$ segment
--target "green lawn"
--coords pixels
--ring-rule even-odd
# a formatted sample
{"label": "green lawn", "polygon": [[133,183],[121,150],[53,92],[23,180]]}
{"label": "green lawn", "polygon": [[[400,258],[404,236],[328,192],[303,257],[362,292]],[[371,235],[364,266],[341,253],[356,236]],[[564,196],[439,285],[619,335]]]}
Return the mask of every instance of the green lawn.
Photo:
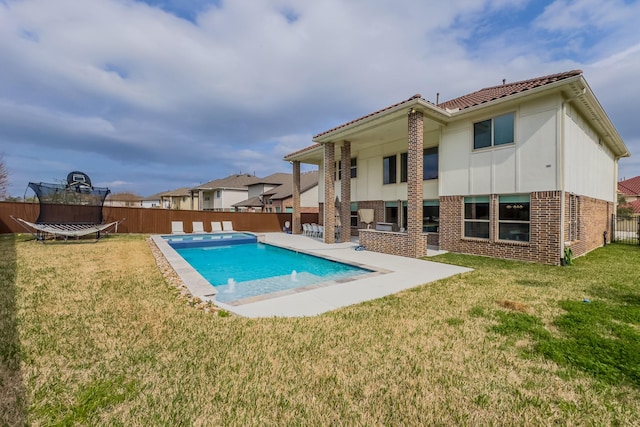
{"label": "green lawn", "polygon": [[0,425],[110,425],[135,426],[166,425],[514,425],[634,425],[640,418],[640,297],[639,246],[610,245],[575,260],[573,266],[563,268],[450,254],[435,260],[472,267],[476,271],[312,318],[277,319],[247,319],[234,316],[223,317],[191,307],[158,271],[145,236],[112,236],[97,243],[39,244],[19,236],[0,236]]}

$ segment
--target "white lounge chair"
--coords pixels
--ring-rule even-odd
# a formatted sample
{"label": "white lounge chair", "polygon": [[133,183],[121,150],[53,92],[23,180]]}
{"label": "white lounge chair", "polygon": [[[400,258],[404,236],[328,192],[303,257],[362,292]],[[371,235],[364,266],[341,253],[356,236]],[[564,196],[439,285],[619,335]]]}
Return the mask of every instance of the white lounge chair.
{"label": "white lounge chair", "polygon": [[172,221],[172,229],[171,233],[174,234],[185,234],[183,227],[183,222],[181,221]]}
{"label": "white lounge chair", "polygon": [[197,233],[200,234],[205,233],[203,222],[199,221],[195,221],[192,223],[193,227],[193,233]]}
{"label": "white lounge chair", "polygon": [[233,225],[232,221],[222,221],[222,227],[223,231],[234,231]]}
{"label": "white lounge chair", "polygon": [[310,224],[306,223],[303,223],[302,225],[303,231],[303,235],[305,236],[309,236],[310,234]]}
{"label": "white lounge chair", "polygon": [[212,221],[211,224],[211,228],[213,233],[223,231],[222,227],[221,222],[217,221]]}

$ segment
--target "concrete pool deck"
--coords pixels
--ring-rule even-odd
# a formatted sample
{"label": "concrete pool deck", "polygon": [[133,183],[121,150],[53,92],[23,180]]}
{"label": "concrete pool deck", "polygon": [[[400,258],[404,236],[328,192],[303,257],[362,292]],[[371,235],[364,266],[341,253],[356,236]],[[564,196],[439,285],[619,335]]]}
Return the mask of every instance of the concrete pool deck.
{"label": "concrete pool deck", "polygon": [[[356,251],[357,243],[350,242],[344,243],[326,244],[316,239],[305,236],[280,233],[257,233],[263,242],[290,249],[308,253],[372,269],[378,272],[361,279],[342,282],[336,282],[312,289],[294,290],[284,295],[264,299],[240,305],[232,305],[215,301],[216,305],[235,314],[247,317],[292,317],[311,316],[362,302],[379,298],[455,275],[471,271],[471,269],[424,260],[383,254],[364,250]],[[171,248],[161,236],[152,236],[153,240],[193,295],[205,300],[213,299],[212,286]]]}

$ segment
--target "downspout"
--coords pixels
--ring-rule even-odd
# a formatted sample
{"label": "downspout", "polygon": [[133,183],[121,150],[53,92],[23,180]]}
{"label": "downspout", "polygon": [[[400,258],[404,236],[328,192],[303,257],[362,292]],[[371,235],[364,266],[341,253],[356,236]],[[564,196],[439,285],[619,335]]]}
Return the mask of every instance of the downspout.
{"label": "downspout", "polygon": [[583,87],[581,92],[579,94],[564,100],[561,105],[561,124],[560,147],[560,166],[559,170],[560,180],[561,202],[560,211],[561,218],[560,225],[560,249],[559,257],[561,265],[565,265],[564,253],[565,247],[565,201],[566,197],[565,184],[565,175],[564,177],[566,151],[565,150],[566,126],[565,122],[566,120],[566,106],[574,100],[585,95],[586,91],[586,87]]}

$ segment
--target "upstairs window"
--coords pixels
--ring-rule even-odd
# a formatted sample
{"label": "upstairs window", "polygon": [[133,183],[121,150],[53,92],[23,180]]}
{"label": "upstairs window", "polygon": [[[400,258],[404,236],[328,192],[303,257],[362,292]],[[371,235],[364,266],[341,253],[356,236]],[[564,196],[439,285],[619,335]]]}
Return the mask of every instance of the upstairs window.
{"label": "upstairs window", "polygon": [[515,113],[509,113],[507,114],[490,119],[475,123],[474,124],[474,149],[478,149],[514,143],[514,131]]}
{"label": "upstairs window", "polygon": [[383,184],[395,184],[397,181],[397,166],[396,155],[391,155],[393,156],[383,157]]}
{"label": "upstairs window", "polygon": [[[350,163],[350,177],[352,178],[356,178],[357,176],[357,158],[351,158]],[[341,180],[342,177],[341,160],[340,160],[336,162],[336,167],[334,173],[334,178],[337,180]]]}
{"label": "upstairs window", "polygon": [[438,178],[438,147],[433,147],[431,148],[427,148],[423,150],[423,180],[429,180]]}

